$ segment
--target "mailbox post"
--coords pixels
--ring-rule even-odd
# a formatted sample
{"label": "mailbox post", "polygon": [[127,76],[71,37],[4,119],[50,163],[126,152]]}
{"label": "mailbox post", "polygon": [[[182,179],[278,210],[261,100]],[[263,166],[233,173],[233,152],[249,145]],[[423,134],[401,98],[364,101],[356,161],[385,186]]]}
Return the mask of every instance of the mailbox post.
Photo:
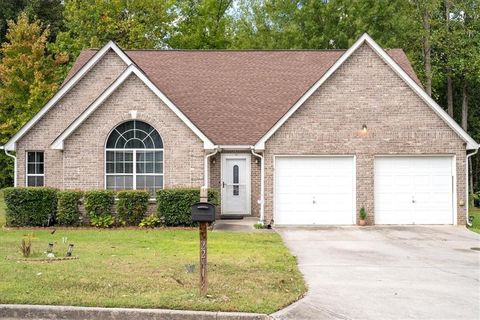
{"label": "mailbox post", "polygon": [[215,206],[207,202],[208,194],[208,190],[202,187],[200,194],[200,202],[193,205],[192,208],[192,221],[199,222],[200,250],[200,295],[205,296],[207,292],[208,281],[207,280],[207,223],[215,221]]}

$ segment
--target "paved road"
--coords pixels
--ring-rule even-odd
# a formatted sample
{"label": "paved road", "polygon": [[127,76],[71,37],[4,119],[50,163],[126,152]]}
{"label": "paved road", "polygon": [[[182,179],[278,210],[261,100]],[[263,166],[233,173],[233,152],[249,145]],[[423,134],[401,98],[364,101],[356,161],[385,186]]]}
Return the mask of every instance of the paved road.
{"label": "paved road", "polygon": [[287,245],[298,258],[300,268],[310,289],[304,299],[272,315],[278,319],[480,319],[480,251],[471,250],[472,247],[480,247],[480,236],[461,227],[445,226],[433,227],[417,226],[401,227],[332,227],[320,229],[288,228],[278,230]]}

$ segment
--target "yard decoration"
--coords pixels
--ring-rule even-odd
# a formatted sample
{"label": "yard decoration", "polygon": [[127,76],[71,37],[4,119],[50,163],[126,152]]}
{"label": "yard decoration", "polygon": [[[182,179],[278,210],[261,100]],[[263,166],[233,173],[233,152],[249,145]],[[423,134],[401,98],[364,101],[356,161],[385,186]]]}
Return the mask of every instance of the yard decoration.
{"label": "yard decoration", "polygon": [[192,222],[199,222],[200,250],[200,292],[201,296],[205,296],[207,292],[208,283],[207,278],[207,226],[209,222],[213,222],[215,219],[215,208],[213,204],[208,203],[208,190],[206,187],[202,187],[200,191],[200,202],[192,205]]}
{"label": "yard decoration", "polygon": [[359,225],[361,226],[365,226],[366,224],[366,219],[367,215],[366,211],[364,207],[363,206],[360,210],[359,215],[360,220],[359,221]]}

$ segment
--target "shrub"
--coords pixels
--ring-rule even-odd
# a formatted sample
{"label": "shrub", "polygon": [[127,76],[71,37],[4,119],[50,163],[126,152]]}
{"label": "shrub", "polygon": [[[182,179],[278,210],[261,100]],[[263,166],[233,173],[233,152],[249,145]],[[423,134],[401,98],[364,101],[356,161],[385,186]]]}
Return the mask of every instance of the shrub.
{"label": "shrub", "polygon": [[145,216],[147,212],[148,208],[149,193],[145,191],[139,191],[134,190],[130,191],[121,191],[117,193],[117,198],[116,209],[118,218],[122,224],[131,225],[137,226],[142,220]]}
{"label": "shrub", "polygon": [[80,191],[76,191],[66,190],[64,191],[59,191],[57,194],[58,201],[57,204],[57,223],[61,225],[68,226],[74,226],[79,224],[80,213],[79,206],[83,193]]}
{"label": "shrub", "polygon": [[[193,226],[197,224],[191,221],[191,206],[200,200],[200,192],[199,188],[175,188],[173,189],[165,189],[157,191],[157,208],[158,216],[163,218],[166,225],[169,226]],[[209,202],[215,205],[219,204],[219,191],[214,189],[209,189],[208,194]]]}
{"label": "shrub", "polygon": [[157,215],[153,214],[152,214],[147,217],[143,218],[139,224],[139,227],[148,228],[154,228],[162,225],[162,221]]}
{"label": "shrub", "polygon": [[114,223],[114,219],[112,215],[106,215],[102,216],[92,216],[90,219],[90,224],[95,227],[100,228],[110,228]]}
{"label": "shrub", "polygon": [[93,190],[85,192],[84,199],[84,203],[86,212],[89,218],[92,225],[98,227],[110,227],[114,221],[112,212],[112,208],[114,204],[115,198],[115,193],[110,190]]}
{"label": "shrub", "polygon": [[23,187],[19,188],[8,188],[4,189],[4,195],[6,206],[6,222],[8,226],[47,226],[53,224],[55,218],[57,203],[57,190],[52,188],[44,187]]}

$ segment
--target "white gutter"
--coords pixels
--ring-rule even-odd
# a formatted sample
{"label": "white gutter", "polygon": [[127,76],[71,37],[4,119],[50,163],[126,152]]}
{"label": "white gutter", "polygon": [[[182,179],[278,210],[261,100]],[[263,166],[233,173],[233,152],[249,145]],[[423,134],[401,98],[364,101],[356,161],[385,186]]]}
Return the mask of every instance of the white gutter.
{"label": "white gutter", "polygon": [[218,153],[219,149],[218,146],[215,146],[214,152],[205,155],[204,162],[204,187],[207,188],[209,187],[209,169],[208,171],[209,165],[209,158],[213,156]]}
{"label": "white gutter", "polygon": [[251,153],[255,156],[259,157],[261,162],[261,180],[260,178],[261,185],[260,204],[260,219],[259,223],[264,224],[264,176],[264,158],[261,154],[255,153],[254,145],[251,148]]}
{"label": "white gutter", "polygon": [[469,221],[469,206],[470,202],[469,191],[469,158],[478,153],[479,147],[477,147],[477,149],[473,152],[469,154],[467,154],[466,159],[466,205],[466,224],[471,227],[472,225]]}
{"label": "white gutter", "polygon": [[3,149],[6,155],[14,159],[14,187],[17,187],[17,160],[16,156],[13,155],[8,153],[7,149],[3,146],[0,146],[0,150]]}

